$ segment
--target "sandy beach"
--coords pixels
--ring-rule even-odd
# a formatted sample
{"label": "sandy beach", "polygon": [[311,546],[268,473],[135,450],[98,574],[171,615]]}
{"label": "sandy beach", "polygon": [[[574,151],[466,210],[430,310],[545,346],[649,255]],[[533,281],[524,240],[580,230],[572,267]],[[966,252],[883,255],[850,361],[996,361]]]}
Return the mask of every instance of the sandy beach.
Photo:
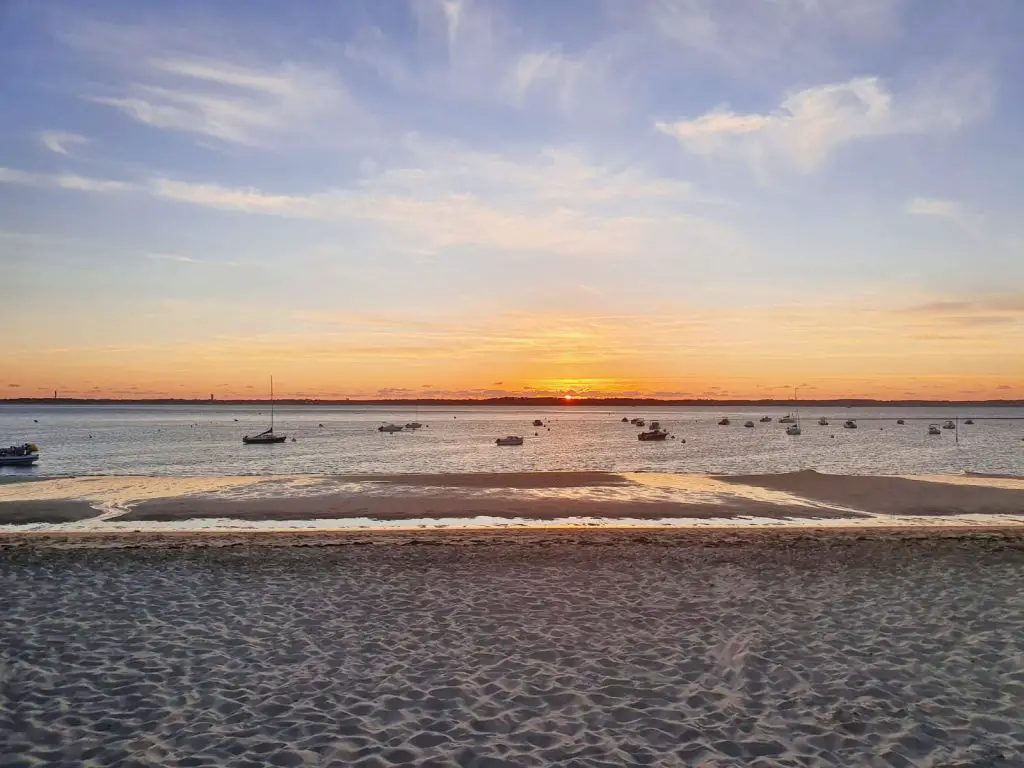
{"label": "sandy beach", "polygon": [[37,543],[4,550],[0,562],[5,591],[0,637],[7,671],[0,693],[0,723],[10,764],[366,766],[781,766],[1017,766],[1024,747],[1020,703],[1024,698],[1024,536],[1018,531],[890,531],[492,531],[329,534],[335,546],[292,546],[324,542],[322,533],[135,535],[139,549],[58,549],[70,540],[99,534],[21,535]]}

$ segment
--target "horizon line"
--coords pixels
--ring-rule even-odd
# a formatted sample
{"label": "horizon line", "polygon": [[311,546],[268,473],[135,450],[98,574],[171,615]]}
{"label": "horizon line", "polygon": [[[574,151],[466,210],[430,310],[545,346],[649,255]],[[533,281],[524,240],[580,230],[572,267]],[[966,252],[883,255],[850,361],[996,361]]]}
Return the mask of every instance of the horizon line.
{"label": "horizon line", "polygon": [[[268,405],[272,402],[277,405],[426,405],[447,406],[456,405],[479,406],[525,405],[572,407],[577,406],[631,406],[648,405],[671,406],[742,406],[797,407],[792,399],[758,398],[682,398],[578,397],[556,397],[504,396],[488,398],[308,398],[265,399],[167,398],[38,397],[2,398],[0,404],[121,404]],[[797,402],[803,406],[854,406],[877,405],[926,406],[970,405],[996,407],[1024,407],[1024,399],[986,399],[978,400],[847,398],[825,398],[821,399],[803,399]]]}

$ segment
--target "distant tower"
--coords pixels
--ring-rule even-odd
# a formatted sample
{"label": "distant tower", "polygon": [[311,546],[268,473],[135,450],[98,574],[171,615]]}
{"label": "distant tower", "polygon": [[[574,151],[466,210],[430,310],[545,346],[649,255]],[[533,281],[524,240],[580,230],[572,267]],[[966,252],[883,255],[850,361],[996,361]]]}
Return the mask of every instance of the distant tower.
{"label": "distant tower", "polygon": [[211,393],[210,396],[210,401],[213,401],[214,399],[214,394]]}
{"label": "distant tower", "polygon": [[54,394],[53,399],[55,400],[59,399],[57,397],[57,390],[54,390]]}

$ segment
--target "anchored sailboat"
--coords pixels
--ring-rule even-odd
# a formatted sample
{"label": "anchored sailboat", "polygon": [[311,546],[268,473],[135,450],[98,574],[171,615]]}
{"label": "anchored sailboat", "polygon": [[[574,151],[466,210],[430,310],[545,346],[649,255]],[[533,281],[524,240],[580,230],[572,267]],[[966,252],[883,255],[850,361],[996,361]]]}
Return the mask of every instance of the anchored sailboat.
{"label": "anchored sailboat", "polygon": [[283,443],[288,438],[284,435],[276,435],[274,432],[274,403],[273,380],[272,375],[270,378],[270,427],[266,430],[256,435],[251,436],[247,435],[242,438],[243,444],[266,444]]}
{"label": "anchored sailboat", "polygon": [[[797,396],[798,387],[794,387],[794,405],[796,414],[793,420],[786,429],[786,435],[797,436],[802,434],[800,422],[799,407]],[[783,420],[779,419],[781,423]]]}

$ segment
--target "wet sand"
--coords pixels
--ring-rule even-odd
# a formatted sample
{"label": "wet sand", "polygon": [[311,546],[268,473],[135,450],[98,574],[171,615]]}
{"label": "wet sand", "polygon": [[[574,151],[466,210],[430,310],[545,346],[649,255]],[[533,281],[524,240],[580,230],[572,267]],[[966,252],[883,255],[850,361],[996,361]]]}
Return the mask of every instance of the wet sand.
{"label": "wet sand", "polygon": [[59,543],[101,534],[17,535],[35,543],[4,550],[0,563],[5,590],[0,635],[6,669],[0,692],[0,728],[10,764],[254,766],[680,766],[772,768],[778,766],[1019,766],[1024,747],[1024,666],[1024,534],[1020,531],[887,531],[524,531],[328,534],[327,539],[352,546],[292,546],[325,542],[324,533],[156,534],[134,536],[141,549],[60,551]]}
{"label": "wet sand", "polygon": [[933,477],[919,479],[885,476],[830,475],[806,470],[800,472],[765,475],[721,476],[722,481],[743,486],[752,486],[790,493],[807,499],[880,514],[905,516],[975,514],[1009,514],[1024,515],[1024,480],[1016,479],[1002,487],[995,487],[984,482],[995,478],[951,477],[946,481]]}
{"label": "wet sand", "polygon": [[[565,472],[402,475],[198,477],[99,477],[63,478],[0,485],[0,525],[78,521],[82,525],[145,523],[183,523],[206,519],[248,522],[335,520],[391,521],[491,519],[551,521],[575,519],[602,520],[744,520],[781,521],[878,519],[883,516],[901,517],[916,525],[925,517],[1019,517],[1024,524],[1024,479],[967,476],[918,478],[828,475],[806,471],[779,475],[703,476],[644,473]],[[83,502],[95,509],[95,522],[87,519]]]}

